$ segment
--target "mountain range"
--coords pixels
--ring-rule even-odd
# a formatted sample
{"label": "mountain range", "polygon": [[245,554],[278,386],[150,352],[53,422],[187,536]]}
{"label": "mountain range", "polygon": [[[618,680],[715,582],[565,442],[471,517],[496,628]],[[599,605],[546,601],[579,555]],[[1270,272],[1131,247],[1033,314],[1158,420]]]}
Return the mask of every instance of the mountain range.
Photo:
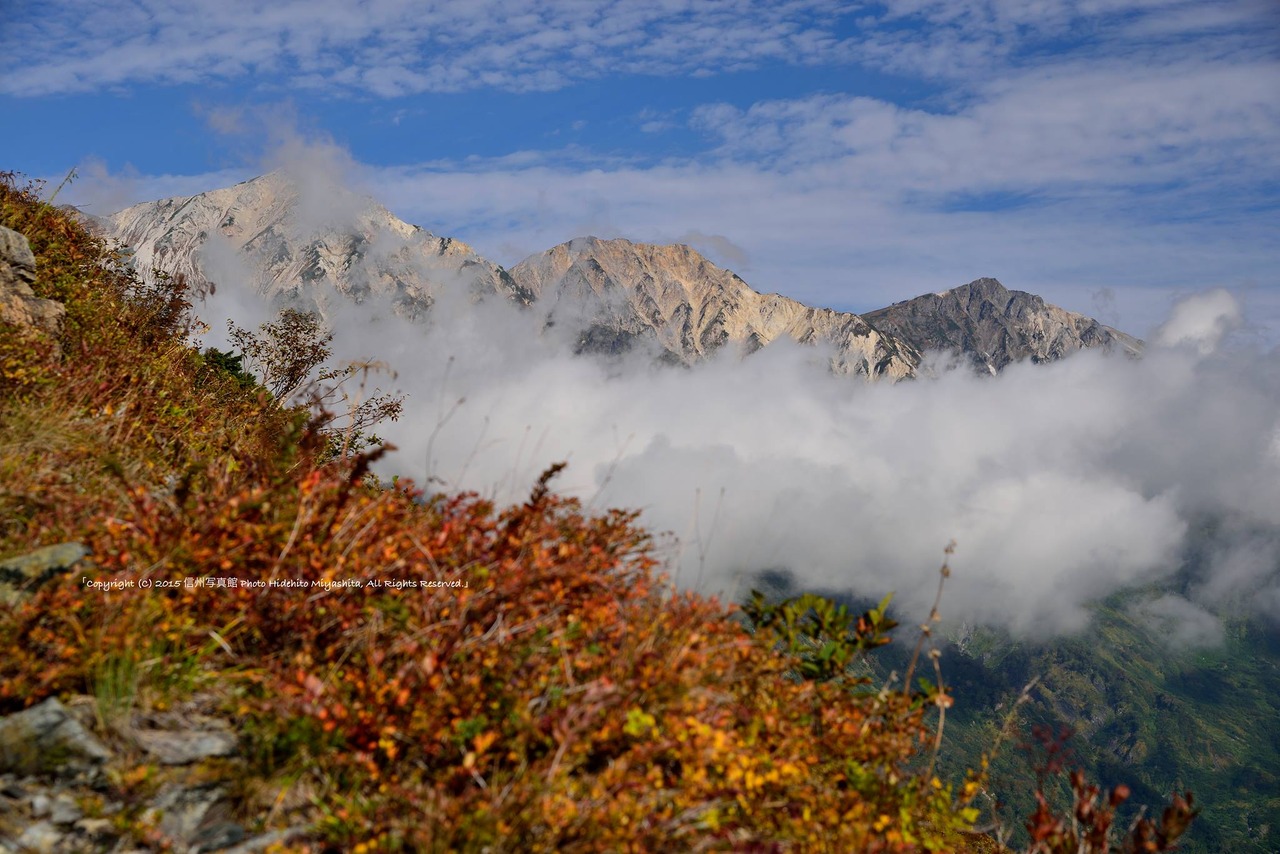
{"label": "mountain range", "polygon": [[687,245],[650,245],[623,239],[577,238],[526,258],[508,270],[484,258],[463,242],[403,222],[375,201],[338,188],[300,186],[278,171],[228,188],[136,205],[92,222],[103,233],[129,246],[138,269],[216,282],[231,276],[249,282],[265,295],[287,299],[326,285],[358,302],[375,294],[392,300],[399,314],[428,318],[430,308],[445,290],[463,291],[472,299],[500,298],[544,314],[546,325],[568,324],[581,352],[620,354],[640,344],[656,347],[663,361],[689,365],[728,345],[747,355],[781,338],[831,347],[834,372],[896,381],[916,376],[928,351],[945,351],[966,358],[980,371],[995,373],[1014,361],[1050,361],[1087,347],[1139,354],[1142,342],[1093,319],[1048,304],[1033,294],[1007,289],[994,278],[983,278],[939,294],[925,294],[863,315],[806,305],[779,294],[761,294],[730,270],[718,266]]}

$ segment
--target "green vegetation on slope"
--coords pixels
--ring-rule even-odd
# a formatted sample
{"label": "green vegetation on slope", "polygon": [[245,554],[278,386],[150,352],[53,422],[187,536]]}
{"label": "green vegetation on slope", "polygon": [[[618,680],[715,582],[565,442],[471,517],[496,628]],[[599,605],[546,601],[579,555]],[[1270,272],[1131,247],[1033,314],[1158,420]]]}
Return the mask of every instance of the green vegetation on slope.
{"label": "green vegetation on slope", "polygon": [[[967,640],[964,651],[951,646],[943,657],[959,707],[948,731],[948,760],[960,770],[981,756],[1014,700],[1032,677],[1039,680],[1021,716],[1029,723],[1074,730],[1071,747],[1088,774],[1110,785],[1123,784],[1131,788],[1134,802],[1156,805],[1171,791],[1194,790],[1205,814],[1181,845],[1186,852],[1270,852],[1277,849],[1280,830],[1280,706],[1280,639],[1274,627],[1253,619],[1228,622],[1224,645],[1209,649],[1173,647],[1133,613],[1134,594],[1116,596],[1097,607],[1094,621],[1082,636],[1035,644],[1014,642],[1007,637],[984,631]],[[1034,776],[1018,750],[999,757],[993,767],[993,786],[1009,803],[1010,814],[1028,809]]]}

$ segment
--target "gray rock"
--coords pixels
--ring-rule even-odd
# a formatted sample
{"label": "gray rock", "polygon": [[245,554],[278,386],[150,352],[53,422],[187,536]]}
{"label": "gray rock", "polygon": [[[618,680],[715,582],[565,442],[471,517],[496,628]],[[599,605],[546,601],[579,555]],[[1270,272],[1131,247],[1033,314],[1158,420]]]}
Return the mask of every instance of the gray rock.
{"label": "gray rock", "polygon": [[163,788],[151,802],[147,812],[158,818],[160,831],[171,839],[189,845],[206,824],[206,819],[214,807],[222,799],[223,791],[215,785],[189,787],[177,785],[170,785]]}
{"label": "gray rock", "polygon": [[40,819],[48,817],[51,811],[52,801],[48,795],[39,792],[30,799],[30,807],[31,815],[35,818]]}
{"label": "gray rock", "polygon": [[206,758],[234,755],[237,742],[233,734],[223,731],[188,731],[140,730],[135,733],[135,738],[140,747],[163,765],[185,765],[194,763]]}
{"label": "gray rock", "polygon": [[83,818],[83,812],[73,798],[67,795],[63,794],[56,797],[51,803],[49,813],[49,821],[58,826],[65,826],[72,825]]}
{"label": "gray rock", "polygon": [[52,854],[58,849],[59,843],[64,839],[64,834],[47,821],[41,821],[27,827],[17,840],[18,850],[28,852],[32,854]]}
{"label": "gray rock", "polygon": [[274,831],[249,839],[234,847],[226,850],[223,854],[258,854],[272,846],[284,844],[309,832],[309,827],[294,827],[283,830]]}
{"label": "gray rock", "polygon": [[74,772],[86,765],[96,766],[110,759],[112,754],[101,742],[84,728],[56,698],[51,698],[36,706],[0,719],[0,773],[36,774]]}
{"label": "gray rock", "polygon": [[27,789],[13,774],[4,774],[0,776],[0,798],[14,801],[25,800],[28,794]]}
{"label": "gray rock", "polygon": [[191,839],[192,846],[197,853],[222,851],[243,841],[248,833],[236,822],[222,821],[209,824],[201,828]]}
{"label": "gray rock", "polygon": [[74,828],[81,836],[88,837],[91,842],[101,843],[111,839],[116,835],[112,821],[106,818],[83,818],[76,822]]}
{"label": "gray rock", "polygon": [[15,288],[25,288],[30,292],[30,285],[35,282],[36,268],[36,261],[26,237],[11,229],[0,226],[0,285]]}
{"label": "gray rock", "polygon": [[0,227],[0,321],[55,335],[60,334],[67,310],[60,302],[37,297],[30,287],[36,277],[36,262],[26,237],[6,227]]}
{"label": "gray rock", "polygon": [[73,542],[44,547],[25,554],[0,561],[0,604],[14,604],[24,596],[28,595],[55,576],[69,572],[84,558],[91,553],[83,544]]}

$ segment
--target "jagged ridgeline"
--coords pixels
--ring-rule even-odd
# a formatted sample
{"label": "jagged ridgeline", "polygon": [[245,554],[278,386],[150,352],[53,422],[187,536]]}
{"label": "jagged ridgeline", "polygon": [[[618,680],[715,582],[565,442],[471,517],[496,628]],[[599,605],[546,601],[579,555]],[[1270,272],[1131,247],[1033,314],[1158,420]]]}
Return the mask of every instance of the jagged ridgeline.
{"label": "jagged ridgeline", "polygon": [[617,354],[648,346],[665,362],[688,365],[728,345],[748,354],[781,338],[830,346],[836,372],[896,380],[916,375],[925,351],[942,350],[962,355],[982,370],[994,372],[1022,358],[1047,362],[1088,346],[1138,353],[1142,343],[1093,319],[1049,305],[1034,295],[1006,289],[995,279],[982,279],[941,294],[929,294],[863,315],[807,306],[779,294],[762,294],[686,245],[651,245],[620,239],[579,238],[526,258],[507,272],[459,241],[440,237],[399,220],[378,203],[338,188],[300,189],[279,172],[232,186],[195,196],[140,204],[94,222],[98,228],[132,248],[139,272],[155,268],[197,279],[244,279],[269,296],[314,298],[322,285],[358,301],[375,294],[392,300],[402,313],[422,317],[443,291],[460,291],[477,300],[494,296],[543,315],[547,324],[570,328],[580,352]]}
{"label": "jagged ridgeline", "polygon": [[[858,614],[817,598],[753,604],[754,632],[716,600],[676,590],[661,574],[649,536],[627,511],[593,512],[553,491],[554,468],[530,487],[528,500],[502,510],[473,495],[426,495],[409,484],[379,485],[366,476],[380,451],[334,456],[323,432],[324,417],[308,407],[287,407],[224,359],[207,358],[191,346],[194,266],[167,277],[138,277],[128,258],[6,175],[0,183],[0,220],[19,269],[5,286],[42,315],[66,309],[60,323],[34,323],[7,312],[0,322],[0,649],[0,843],[16,850],[351,851],[601,850],[992,851],[992,839],[974,834],[982,772],[948,783],[934,777],[936,720],[954,699],[940,684],[884,688],[845,668],[881,645],[893,623],[882,607]],[[1077,850],[1071,834],[1086,831],[1104,836],[1123,792],[1097,792],[1080,779],[1062,814],[1045,805],[1034,816],[1035,834],[1054,851]],[[1163,851],[1190,819],[1187,804],[1177,800],[1164,817],[1138,826],[1135,838]],[[285,259],[259,226],[240,246]],[[235,229],[245,214],[219,209],[216,227]],[[496,274],[494,296],[520,296]],[[393,276],[368,283],[401,292]]]}
{"label": "jagged ridgeline", "polygon": [[91,219],[91,226],[131,248],[136,267],[145,277],[154,269],[199,280],[244,278],[268,296],[293,296],[324,282],[357,302],[373,294],[388,296],[406,312],[414,315],[429,308],[440,288],[462,288],[477,297],[497,295],[524,303],[530,298],[501,268],[484,259],[459,240],[439,237],[396,218],[381,205],[337,187],[325,187],[319,199],[277,172],[235,186],[185,198],[168,199],[134,206],[109,216]]}

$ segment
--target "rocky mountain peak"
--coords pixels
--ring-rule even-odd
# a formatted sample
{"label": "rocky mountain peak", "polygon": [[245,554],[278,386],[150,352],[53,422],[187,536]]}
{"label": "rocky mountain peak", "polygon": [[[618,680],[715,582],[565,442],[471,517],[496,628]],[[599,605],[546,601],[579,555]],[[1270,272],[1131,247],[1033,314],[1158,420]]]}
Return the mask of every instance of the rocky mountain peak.
{"label": "rocky mountain peak", "polygon": [[439,237],[399,219],[373,200],[335,187],[300,184],[282,172],[273,172],[233,186],[193,196],[172,198],[129,207],[104,219],[106,230],[133,248],[135,263],[144,276],[154,269],[198,280],[228,278],[252,281],[263,294],[296,296],[325,284],[359,301],[374,293],[392,297],[399,310],[415,315],[426,309],[444,289],[460,288],[478,297],[494,294],[520,300],[521,296],[505,272],[460,241]]}
{"label": "rocky mountain peak", "polygon": [[360,302],[371,295],[390,296],[401,313],[420,317],[445,292],[463,293],[474,299],[497,296],[544,313],[546,324],[572,333],[577,350],[618,354],[640,345],[654,350],[663,360],[689,365],[729,345],[747,354],[781,338],[830,347],[834,371],[895,380],[914,375],[926,349],[963,353],[977,368],[994,373],[1017,360],[1048,361],[1088,346],[1138,353],[1142,343],[1090,318],[1052,306],[1033,294],[1008,289],[995,278],[981,278],[940,293],[926,294],[864,315],[808,306],[778,294],[762,294],[688,245],[639,243],[622,238],[578,237],[526,258],[508,272],[480,256],[466,244],[401,221],[374,200],[327,184],[295,181],[286,172],[273,172],[227,188],[133,206],[96,222],[107,233],[133,247],[137,268],[215,281],[228,278],[251,282],[265,294],[307,297],[334,290]]}
{"label": "rocky mountain peak", "polygon": [[1012,362],[1027,359],[1037,362],[1055,360],[1083,348],[1100,347],[1135,354],[1141,353],[1142,342],[1086,316],[1051,305],[1035,294],[1008,289],[996,279],[985,277],[943,292],[924,295],[864,314],[864,319],[880,331],[904,338],[921,351],[940,350],[965,355],[980,369],[994,374]]}
{"label": "rocky mountain peak", "polygon": [[641,341],[655,341],[670,358],[687,365],[727,345],[735,345],[749,353],[783,336],[805,343],[825,342],[835,349],[834,367],[838,372],[895,378],[910,375],[919,356],[907,345],[870,327],[858,315],[813,308],[775,294],[766,296],[754,290],[735,274],[718,266],[685,244],[642,244],[619,238],[606,240],[582,236],[527,258],[511,270],[512,279],[538,297],[554,321],[566,317],[586,326],[579,349],[621,352]]}

